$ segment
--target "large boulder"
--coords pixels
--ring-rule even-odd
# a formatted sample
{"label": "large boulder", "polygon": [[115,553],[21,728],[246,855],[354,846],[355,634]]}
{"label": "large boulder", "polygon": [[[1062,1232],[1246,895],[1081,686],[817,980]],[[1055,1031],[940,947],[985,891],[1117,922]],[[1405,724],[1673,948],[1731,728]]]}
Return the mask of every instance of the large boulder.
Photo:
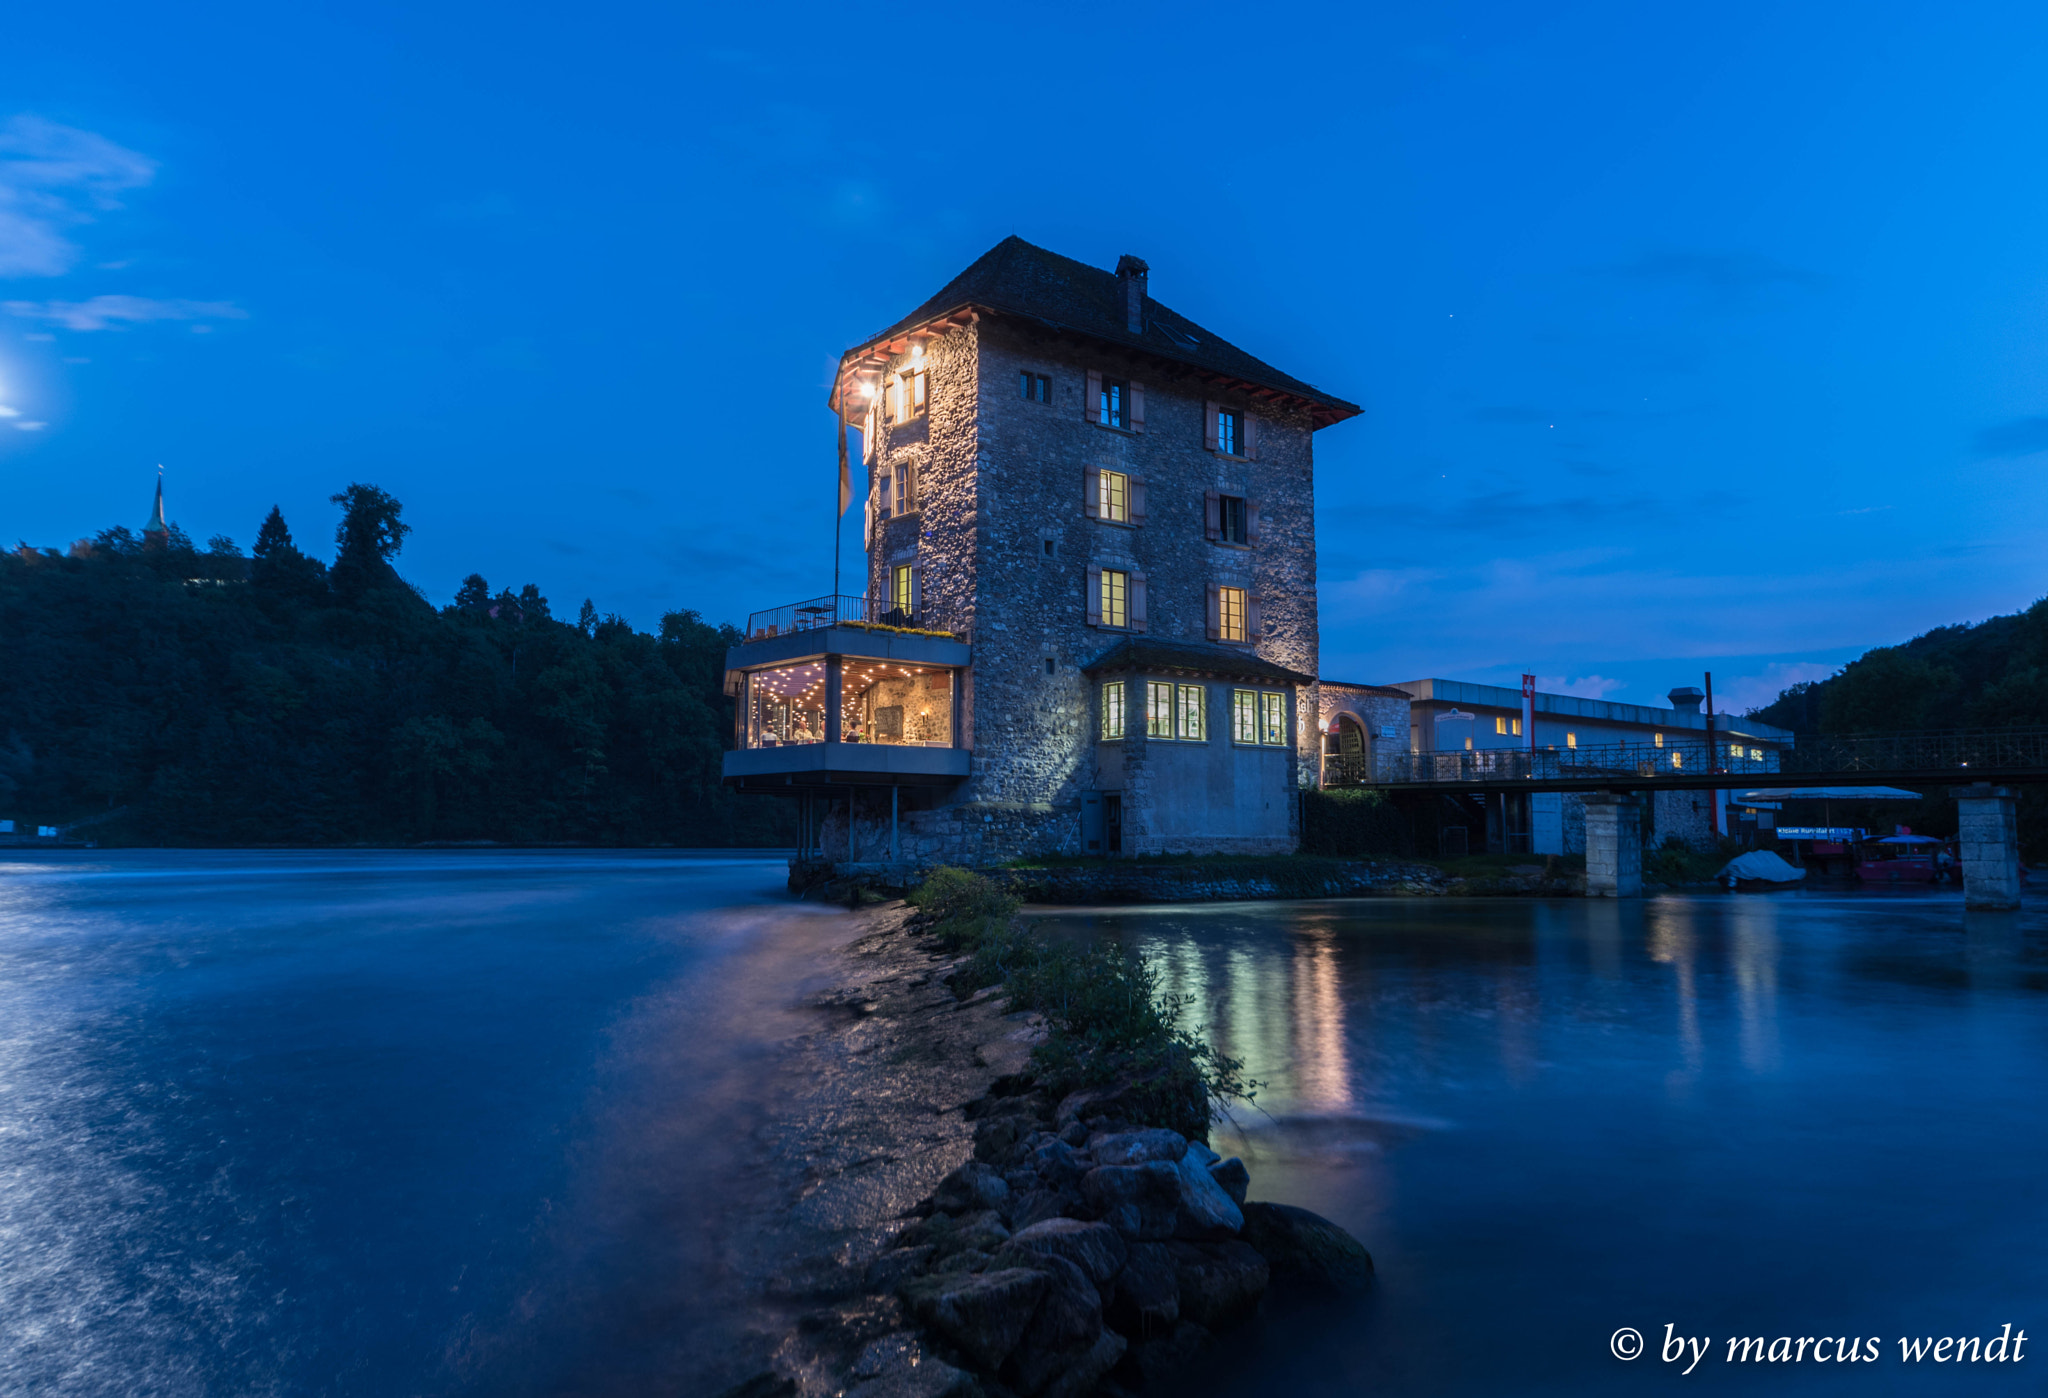
{"label": "large boulder", "polygon": [[1180,1384],[1195,1364],[1209,1355],[1215,1348],[1214,1337],[1202,1325],[1182,1320],[1167,1334],[1131,1347],[1119,1367],[1117,1376],[1148,1392],[1164,1393]]}
{"label": "large boulder", "polygon": [[1192,1239],[1219,1238],[1236,1234],[1243,1225],[1243,1216],[1238,1206],[1211,1172],[1210,1168],[1191,1152],[1173,1165],[1179,1182],[1175,1236]]}
{"label": "large boulder", "polygon": [[1094,1134],[1088,1141],[1088,1151],[1099,1166],[1134,1165],[1156,1160],[1174,1162],[1181,1160],[1188,1151],[1189,1143],[1185,1137],[1164,1128],[1148,1128],[1140,1130]]}
{"label": "large boulder", "polygon": [[905,1228],[898,1236],[898,1247],[910,1248],[930,1244],[935,1249],[929,1260],[936,1261],[960,1252],[974,1250],[992,1252],[1011,1236],[994,1210],[981,1210],[959,1215],[936,1213]]}
{"label": "large boulder", "polygon": [[1265,1259],[1273,1276],[1342,1293],[1358,1293],[1371,1288],[1375,1267],[1368,1250],[1340,1226],[1308,1210],[1288,1205],[1256,1201],[1244,1204],[1242,1238]]}
{"label": "large boulder", "polygon": [[1059,1138],[1041,1133],[1031,1156],[1033,1165],[1041,1180],[1056,1188],[1076,1185],[1081,1177],[1094,1163]]}
{"label": "large boulder", "polygon": [[1059,1189],[1038,1188],[1011,1198],[1007,1215],[1012,1228],[1019,1230],[1048,1219],[1073,1216],[1086,1207],[1077,1189],[1070,1186]]}
{"label": "large boulder", "polygon": [[911,1313],[986,1370],[996,1371],[1017,1348],[1053,1281],[1047,1271],[1035,1268],[1012,1268],[989,1272],[944,1274],[914,1279],[902,1285],[901,1294]]}
{"label": "large boulder", "polygon": [[1035,1129],[1035,1123],[1029,1118],[1013,1114],[982,1119],[976,1123],[973,1155],[976,1160],[1004,1167],[1015,1162],[1023,1143]]}
{"label": "large boulder", "polygon": [[1170,1335],[1179,1316],[1179,1290],[1174,1258],[1165,1243],[1135,1242],[1128,1244],[1126,1263],[1115,1279],[1115,1290],[1106,1314],[1111,1326],[1138,1340]]}
{"label": "large boulder", "polygon": [[1047,1275],[1049,1285],[1011,1355],[1003,1375],[1019,1393],[1030,1395],[1038,1393],[1056,1378],[1083,1360],[1095,1348],[1103,1329],[1100,1297],[1094,1284],[1079,1265],[1057,1256],[1040,1254],[1033,1257],[1032,1266]]}
{"label": "large boulder", "polygon": [[1176,1163],[1156,1160],[1134,1165],[1098,1166],[1081,1178],[1081,1196],[1100,1218],[1128,1238],[1140,1240],[1163,1240],[1174,1235],[1179,1219],[1178,1207],[1182,1192],[1182,1177]]}
{"label": "large boulder", "polygon": [[1179,1241],[1168,1244],[1174,1263],[1179,1293],[1180,1315],[1212,1330],[1244,1320],[1256,1311],[1271,1278],[1267,1264],[1257,1251],[1238,1239],[1198,1243]]}
{"label": "large boulder", "polygon": [[1084,1398],[1096,1390],[1096,1386],[1124,1355],[1128,1342],[1113,1331],[1103,1330],[1090,1351],[1061,1373],[1039,1394],[1037,1398]]}
{"label": "large boulder", "polygon": [[1062,1257],[1078,1266],[1098,1288],[1112,1280],[1127,1263],[1127,1246],[1122,1236],[1109,1224],[1060,1217],[1048,1219],[1018,1230],[996,1255],[1002,1266],[1032,1266],[1031,1256]]}
{"label": "large boulder", "polygon": [[1210,1175],[1240,1209],[1244,1206],[1249,1184],[1249,1171],[1240,1158],[1232,1158],[1211,1164],[1207,1168]]}
{"label": "large boulder", "polygon": [[936,1209],[949,1213],[964,1213],[981,1210],[1001,1210],[1009,1198],[1010,1189],[1002,1175],[988,1164],[971,1160],[945,1176],[934,1190],[932,1200]]}

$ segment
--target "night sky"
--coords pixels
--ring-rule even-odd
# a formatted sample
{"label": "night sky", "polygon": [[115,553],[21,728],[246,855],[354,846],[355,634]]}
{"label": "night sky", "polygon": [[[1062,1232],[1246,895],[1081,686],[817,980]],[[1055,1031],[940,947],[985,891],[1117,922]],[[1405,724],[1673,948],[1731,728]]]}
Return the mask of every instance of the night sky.
{"label": "night sky", "polygon": [[391,489],[416,529],[399,566],[439,603],[474,569],[496,587],[533,581],[569,616],[585,596],[645,628],[676,606],[720,620],[829,590],[835,490],[827,380],[839,351],[895,320],[1008,233],[1102,267],[1143,255],[1157,299],[1367,412],[1318,436],[1324,675],[1357,680],[1542,677],[1547,687],[1650,703],[1711,667],[1723,706],[1739,709],[1926,627],[2020,609],[2048,590],[2048,381],[2040,335],[2048,289],[2048,11],[2036,5],[865,7],[396,6],[18,6],[0,59],[0,537],[50,546],[144,518],[160,461],[176,522],[247,546],[272,502],[310,550],[331,552],[332,492],[356,479]]}

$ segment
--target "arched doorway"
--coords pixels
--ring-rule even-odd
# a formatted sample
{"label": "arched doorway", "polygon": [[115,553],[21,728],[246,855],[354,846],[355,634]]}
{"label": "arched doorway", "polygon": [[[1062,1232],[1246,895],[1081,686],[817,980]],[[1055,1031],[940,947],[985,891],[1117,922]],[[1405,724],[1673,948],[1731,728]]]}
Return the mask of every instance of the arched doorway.
{"label": "arched doorway", "polygon": [[1334,719],[1324,742],[1323,784],[1327,786],[1360,785],[1369,781],[1370,771],[1368,760],[1370,752],[1369,738],[1362,724],[1349,713],[1340,713]]}

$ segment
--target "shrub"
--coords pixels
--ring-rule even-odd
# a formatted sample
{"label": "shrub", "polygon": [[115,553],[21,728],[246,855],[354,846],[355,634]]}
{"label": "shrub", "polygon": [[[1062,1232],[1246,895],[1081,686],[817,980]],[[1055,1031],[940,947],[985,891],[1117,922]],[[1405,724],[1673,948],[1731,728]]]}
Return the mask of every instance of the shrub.
{"label": "shrub", "polygon": [[951,948],[971,953],[953,982],[963,996],[990,985],[1004,986],[1013,1007],[1043,1014],[1049,1037],[1033,1054],[1040,1079],[1054,1095],[1122,1080],[1133,1086],[1121,1094],[1127,1114],[1142,1124],[1164,1126],[1191,1138],[1206,1140],[1212,1115],[1233,1101],[1253,1101],[1259,1083],[1243,1076],[1243,1062],[1222,1055],[1182,1019],[1195,997],[1164,995],[1154,965],[1120,944],[1084,946],[1048,942],[1025,929],[1015,917],[1016,901],[986,877],[958,868],[936,869],[908,900],[933,917],[935,933]]}

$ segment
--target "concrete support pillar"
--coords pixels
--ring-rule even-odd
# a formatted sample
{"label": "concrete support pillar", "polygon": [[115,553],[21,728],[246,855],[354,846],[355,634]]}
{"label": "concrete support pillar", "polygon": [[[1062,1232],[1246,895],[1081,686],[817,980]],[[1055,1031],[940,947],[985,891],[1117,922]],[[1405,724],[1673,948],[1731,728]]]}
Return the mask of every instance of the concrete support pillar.
{"label": "concrete support pillar", "polygon": [[1957,799],[1959,816],[1959,850],[1967,909],[2000,910],[2017,908],[2020,903],[2020,872],[2015,793],[2011,788],[1982,783],[1950,789],[1949,794]]}
{"label": "concrete support pillar", "polygon": [[1635,796],[1600,792],[1584,796],[1587,890],[1588,897],[1636,898],[1642,895],[1641,804]]}

